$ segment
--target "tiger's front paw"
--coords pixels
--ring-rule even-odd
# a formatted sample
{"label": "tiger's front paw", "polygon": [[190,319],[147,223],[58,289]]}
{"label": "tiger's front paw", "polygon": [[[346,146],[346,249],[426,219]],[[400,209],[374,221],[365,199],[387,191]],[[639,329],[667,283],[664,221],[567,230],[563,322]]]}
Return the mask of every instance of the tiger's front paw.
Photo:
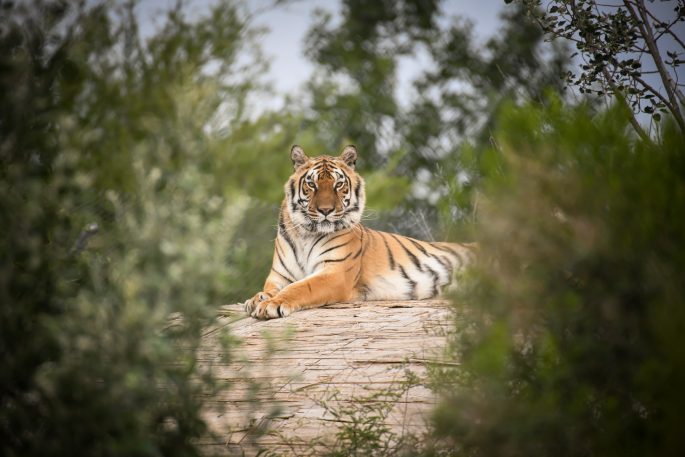
{"label": "tiger's front paw", "polygon": [[272,297],[271,294],[262,291],[256,294],[251,298],[244,303],[244,307],[247,314],[252,314],[258,304]]}
{"label": "tiger's front paw", "polygon": [[285,317],[296,311],[295,307],[276,298],[277,299],[268,299],[257,304],[251,314],[252,317],[259,319],[270,319],[274,318]]}

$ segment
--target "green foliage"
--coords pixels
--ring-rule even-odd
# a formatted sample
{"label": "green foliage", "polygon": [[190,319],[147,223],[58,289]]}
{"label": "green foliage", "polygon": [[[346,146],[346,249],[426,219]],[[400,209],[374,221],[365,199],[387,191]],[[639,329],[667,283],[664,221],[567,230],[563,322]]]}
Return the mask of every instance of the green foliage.
{"label": "green foliage", "polygon": [[423,95],[414,105],[407,115],[403,127],[407,148],[413,152],[406,155],[401,167],[408,173],[414,173],[435,198],[439,216],[435,223],[440,233],[449,238],[470,239],[477,210],[477,190],[480,186],[480,180],[492,170],[489,154],[483,152],[492,143],[502,105],[513,102],[519,104],[533,101],[546,105],[551,94],[561,94],[563,90],[563,76],[570,61],[568,48],[563,44],[545,42],[543,31],[527,15],[524,8],[505,8],[500,15],[501,28],[499,33],[489,38],[482,47],[477,46],[471,24],[455,21],[447,32],[433,42],[430,49],[437,68],[428,72],[415,83],[419,93]]}
{"label": "green foliage", "polygon": [[[474,218],[471,193],[480,178],[478,164],[463,156],[465,142],[471,142],[480,149],[489,143],[498,110],[506,100],[527,101],[545,99],[545,91],[560,92],[570,53],[562,43],[545,43],[543,32],[522,7],[508,8],[501,14],[502,30],[481,45],[477,43],[470,23],[455,18],[444,26],[440,20],[442,2],[378,2],[362,6],[353,1],[343,1],[341,22],[334,26],[331,15],[320,13],[309,32],[306,44],[307,54],[318,68],[307,88],[311,98],[302,124],[325,149],[336,150],[345,142],[355,142],[361,153],[360,168],[363,174],[383,170],[382,177],[371,176],[369,202],[372,210],[382,211],[379,222],[369,222],[377,227],[402,226],[405,233],[419,235],[421,226],[431,226],[428,235],[439,239],[468,237],[468,226]],[[417,76],[411,97],[406,97],[407,106],[401,106],[397,92],[397,70],[403,58],[430,58],[433,65]],[[406,223],[406,208],[422,212],[410,228]],[[372,192],[383,187],[394,192]],[[386,211],[400,207],[396,214]]]}
{"label": "green foliage", "polygon": [[[327,394],[323,399],[313,399],[324,411],[324,417],[333,422],[336,429],[335,434],[328,435],[306,442],[302,439],[281,437],[297,455],[304,456],[348,457],[364,457],[405,456],[416,455],[426,445],[421,437],[411,431],[403,429],[399,432],[391,425],[402,411],[402,399],[406,401],[412,388],[423,385],[423,381],[410,369],[405,368],[404,378],[392,383],[387,387],[380,389],[376,386],[372,386],[367,393],[350,397],[344,396],[337,391]],[[267,455],[281,455],[267,450]]]}
{"label": "green foliage", "polygon": [[388,129],[400,112],[395,95],[396,70],[399,56],[411,54],[421,41],[425,41],[434,27],[439,5],[438,1],[403,0],[399,1],[385,0],[370,3],[357,0],[344,0],[341,5],[342,13],[341,23],[333,28],[331,14],[320,13],[308,34],[306,48],[307,56],[320,67],[320,74],[313,78],[308,87],[312,97],[311,108],[317,115],[311,121],[320,139],[327,148],[336,150],[345,139],[350,139],[367,156],[363,166],[374,169],[385,163],[385,158],[379,140],[388,139]]}
{"label": "green foliage", "polygon": [[369,395],[352,398],[350,403],[332,404],[339,398],[335,395],[323,402],[323,407],[335,420],[340,421],[341,425],[336,434],[335,442],[324,455],[332,457],[355,456],[373,456],[394,455],[398,449],[398,437],[387,424],[388,417],[395,404],[402,398],[402,389],[375,392]]}
{"label": "green foliage", "polygon": [[[407,167],[426,167],[461,145],[454,139],[466,138],[480,146],[488,144],[499,109],[504,102],[513,100],[519,103],[530,101],[544,101],[546,91],[560,92],[562,88],[561,76],[569,62],[568,48],[559,43],[545,43],[543,31],[527,15],[525,9],[518,7],[505,8],[500,15],[501,27],[499,33],[488,38],[482,47],[478,46],[470,22],[455,21],[431,42],[430,53],[436,64],[434,69],[427,71],[415,84],[420,97],[409,112],[405,126],[407,143],[415,150],[415,158],[407,162]],[[452,140],[445,145],[445,137]]]}
{"label": "green foliage", "polygon": [[443,400],[435,412],[434,423],[442,452],[451,455],[683,455],[680,416],[684,406],[685,361],[681,336],[685,327],[683,272],[685,268],[685,186],[685,156],[682,149],[683,137],[673,123],[668,123],[657,142],[637,140],[631,135],[626,111],[618,108],[591,117],[584,107],[572,109],[556,101],[548,108],[505,109],[496,138],[499,148],[493,151],[493,168],[485,183],[477,231],[482,253],[478,263],[456,301],[457,321],[450,354],[463,364],[456,370],[443,370],[440,380]]}
{"label": "green foliage", "polygon": [[[251,38],[234,6],[225,2],[193,22],[184,21],[181,9],[170,10],[156,33],[144,40],[139,34],[133,2],[120,10],[97,4],[38,1],[19,5],[3,5],[2,22],[5,29],[0,38],[0,250],[0,351],[4,360],[0,375],[0,447],[3,455],[197,455],[194,439],[208,432],[200,414],[204,396],[219,387],[208,368],[199,369],[195,352],[203,327],[210,323],[217,306],[230,295],[243,274],[225,262],[249,199],[243,194],[225,192],[220,178],[211,171],[218,138],[210,133],[220,111],[232,122],[240,122],[244,98],[251,89],[250,74],[241,74],[236,67],[237,52]],[[210,66],[234,77],[231,85],[207,71]],[[182,325],[168,326],[170,315],[178,315]],[[223,337],[227,358],[231,340]]]}

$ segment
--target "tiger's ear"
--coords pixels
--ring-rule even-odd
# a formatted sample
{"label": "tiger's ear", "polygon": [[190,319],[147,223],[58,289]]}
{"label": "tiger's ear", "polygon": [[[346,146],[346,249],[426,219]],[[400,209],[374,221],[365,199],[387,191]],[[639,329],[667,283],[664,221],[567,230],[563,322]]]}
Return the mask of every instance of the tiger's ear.
{"label": "tiger's ear", "polygon": [[305,164],[309,161],[309,157],[305,154],[302,148],[298,145],[293,145],[290,153],[293,164],[294,171],[300,167]]}
{"label": "tiger's ear", "polygon": [[347,145],[343,150],[340,157],[350,168],[355,169],[355,167],[357,156],[357,148],[353,145]]}

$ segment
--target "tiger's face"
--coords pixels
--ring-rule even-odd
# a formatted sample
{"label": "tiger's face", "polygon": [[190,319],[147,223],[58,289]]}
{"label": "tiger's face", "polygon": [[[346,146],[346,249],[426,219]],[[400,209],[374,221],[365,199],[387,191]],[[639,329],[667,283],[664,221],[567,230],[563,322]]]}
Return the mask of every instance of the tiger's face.
{"label": "tiger's face", "polygon": [[323,156],[312,158],[307,157],[299,146],[292,146],[291,155],[295,171],[286,184],[285,191],[290,217],[295,227],[305,232],[324,234],[348,228],[360,222],[365,202],[364,181],[354,170],[357,154],[356,147],[346,146],[339,157]]}

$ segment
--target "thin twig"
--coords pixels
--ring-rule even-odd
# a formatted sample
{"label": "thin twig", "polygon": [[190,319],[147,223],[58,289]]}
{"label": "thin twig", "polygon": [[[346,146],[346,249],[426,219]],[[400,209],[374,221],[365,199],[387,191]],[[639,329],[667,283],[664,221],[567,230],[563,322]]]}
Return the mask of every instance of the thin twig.
{"label": "thin twig", "polygon": [[660,52],[656,44],[643,0],[636,0],[637,12],[633,9],[632,1],[624,0],[624,4],[636,23],[642,34],[646,44],[649,50],[649,54],[653,60],[659,73],[670,102],[669,108],[673,116],[681,131],[685,132],[685,121],[680,110],[677,97],[674,92],[672,85],[672,81],[668,72],[664,65]]}
{"label": "thin twig", "polygon": [[[656,42],[665,33],[669,33],[685,50],[685,44],[671,29],[675,24],[679,22],[680,18],[681,17],[677,17],[665,27],[664,25],[664,30],[659,33],[655,38]],[[656,22],[663,23],[659,19],[654,16],[649,10],[645,8],[646,13]]]}
{"label": "thin twig", "polygon": [[608,72],[605,66],[602,70],[605,78],[610,86],[615,97],[620,104],[628,111],[629,115],[629,121],[637,133],[643,141],[650,142],[650,139],[648,135],[640,125],[635,117],[633,112],[629,108],[626,101],[617,89],[611,77]]}

